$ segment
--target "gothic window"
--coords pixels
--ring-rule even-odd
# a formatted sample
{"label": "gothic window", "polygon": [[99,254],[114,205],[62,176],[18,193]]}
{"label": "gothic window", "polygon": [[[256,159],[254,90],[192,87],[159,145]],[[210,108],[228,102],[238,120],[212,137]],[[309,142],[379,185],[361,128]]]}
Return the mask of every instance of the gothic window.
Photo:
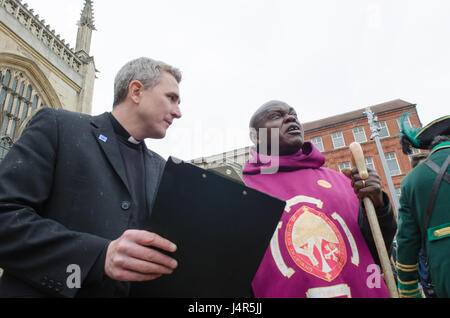
{"label": "gothic window", "polygon": [[7,136],[0,138],[0,161],[4,158],[12,146],[13,144],[12,140],[8,137]]}
{"label": "gothic window", "polygon": [[45,104],[39,93],[38,87],[33,84],[31,80],[24,71],[5,65],[0,65],[0,162],[12,146],[14,141],[18,139],[22,125],[34,112]]}
{"label": "gothic window", "polygon": [[0,106],[3,111],[3,108],[6,100],[7,88],[8,88],[10,83],[11,75],[9,70],[6,70],[4,76],[2,71],[2,80],[0,83],[1,87],[0,94]]}

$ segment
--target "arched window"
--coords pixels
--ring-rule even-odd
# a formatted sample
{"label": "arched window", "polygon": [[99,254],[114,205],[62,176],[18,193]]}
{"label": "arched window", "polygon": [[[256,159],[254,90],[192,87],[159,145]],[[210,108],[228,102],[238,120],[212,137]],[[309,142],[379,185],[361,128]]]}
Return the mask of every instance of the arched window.
{"label": "arched window", "polygon": [[5,74],[2,73],[4,72],[0,72],[2,75],[2,79],[0,82],[0,106],[3,111],[4,104],[6,99],[7,89],[8,88],[10,83],[11,75],[9,70],[5,70]]}
{"label": "arched window", "polygon": [[7,152],[19,138],[36,112],[41,108],[46,106],[58,108],[62,108],[59,98],[47,77],[38,66],[38,65],[31,60],[20,56],[6,53],[0,53],[0,161],[3,159]]}
{"label": "arched window", "polygon": [[1,76],[0,87],[0,108],[1,112],[0,121],[0,161],[3,159],[15,140],[19,137],[19,131],[21,126],[31,114],[44,105],[43,99],[31,82],[25,72],[11,67],[0,65],[0,72]]}

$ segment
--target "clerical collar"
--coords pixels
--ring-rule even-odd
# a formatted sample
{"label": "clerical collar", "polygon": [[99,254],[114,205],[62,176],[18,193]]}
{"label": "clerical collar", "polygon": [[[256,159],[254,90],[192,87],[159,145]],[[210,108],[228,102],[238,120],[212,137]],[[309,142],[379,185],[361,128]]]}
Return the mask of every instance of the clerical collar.
{"label": "clerical collar", "polygon": [[137,140],[126,131],[126,130],[117,120],[110,112],[109,115],[114,130],[117,135],[122,137],[129,142],[133,144],[137,145],[141,144],[142,141],[139,141]]}
{"label": "clerical collar", "polygon": [[134,138],[135,137],[130,136],[128,140],[129,142],[137,145],[141,143],[143,141],[139,141]]}

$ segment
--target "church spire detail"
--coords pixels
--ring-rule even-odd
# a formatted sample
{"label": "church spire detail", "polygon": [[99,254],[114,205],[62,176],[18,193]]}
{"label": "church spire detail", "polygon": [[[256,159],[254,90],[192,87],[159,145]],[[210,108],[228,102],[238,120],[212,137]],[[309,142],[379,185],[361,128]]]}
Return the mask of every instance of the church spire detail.
{"label": "church spire detail", "polygon": [[91,43],[92,35],[92,31],[96,30],[94,23],[93,2],[92,0],[85,0],[84,7],[81,13],[80,19],[78,23],[78,30],[76,46],[76,52],[82,51],[89,56]]}
{"label": "church spire detail", "polygon": [[96,30],[95,27],[94,22],[93,5],[92,0],[85,0],[85,4],[81,14],[81,17],[78,23],[78,26],[86,26],[90,29],[92,30]]}

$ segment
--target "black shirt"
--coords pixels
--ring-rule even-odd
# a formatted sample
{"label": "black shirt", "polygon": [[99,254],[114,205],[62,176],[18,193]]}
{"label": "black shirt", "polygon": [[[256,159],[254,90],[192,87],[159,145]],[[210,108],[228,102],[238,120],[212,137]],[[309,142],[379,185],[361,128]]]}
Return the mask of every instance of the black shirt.
{"label": "black shirt", "polygon": [[139,229],[144,230],[148,222],[148,216],[149,218],[146,194],[145,177],[145,162],[144,158],[146,148],[143,141],[136,141],[110,113],[111,122],[115,131],[123,161],[126,173],[129,188],[132,199],[128,228],[131,229]]}

